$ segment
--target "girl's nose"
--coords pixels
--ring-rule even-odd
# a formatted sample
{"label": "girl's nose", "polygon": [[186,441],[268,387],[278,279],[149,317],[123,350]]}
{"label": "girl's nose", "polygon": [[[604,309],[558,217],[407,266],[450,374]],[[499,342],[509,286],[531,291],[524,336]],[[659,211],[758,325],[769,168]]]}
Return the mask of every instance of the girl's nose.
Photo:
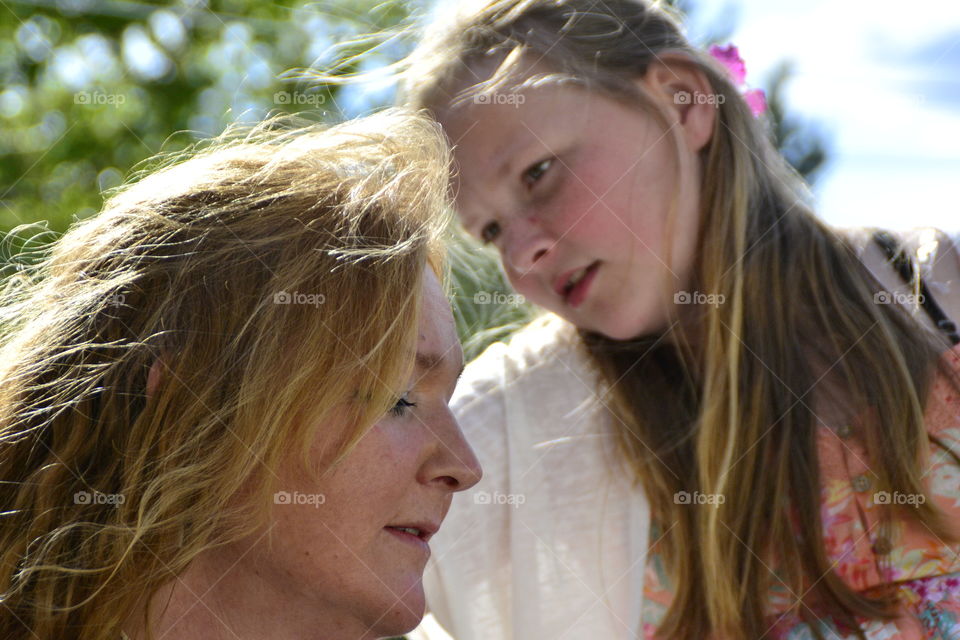
{"label": "girl's nose", "polygon": [[518,217],[509,225],[503,245],[503,258],[506,268],[520,277],[527,275],[537,267],[538,262],[544,258],[554,247],[556,240],[544,231],[541,226],[535,219],[526,217]]}

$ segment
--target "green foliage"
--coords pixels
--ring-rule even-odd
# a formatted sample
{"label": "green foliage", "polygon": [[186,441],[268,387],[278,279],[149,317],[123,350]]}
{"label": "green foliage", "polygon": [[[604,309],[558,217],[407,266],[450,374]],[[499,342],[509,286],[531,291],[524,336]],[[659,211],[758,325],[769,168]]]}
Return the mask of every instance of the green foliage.
{"label": "green foliage", "polygon": [[[101,192],[122,182],[130,167],[162,150],[179,149],[199,138],[217,134],[231,121],[260,119],[270,111],[314,111],[321,117],[338,116],[338,88],[292,86],[278,78],[288,68],[338,64],[361,52],[362,46],[335,48],[338,43],[397,24],[408,17],[408,5],[399,1],[339,0],[317,3],[278,4],[239,0],[206,3],[189,1],[164,6],[101,0],[6,4],[0,11],[0,78],[4,87],[0,97],[0,152],[5,160],[0,168],[0,230],[40,219],[48,221],[52,229],[63,231],[74,218],[94,214],[102,204]],[[382,53],[370,55],[371,63],[382,59]]]}
{"label": "green foliage", "polygon": [[465,360],[469,362],[483,351],[488,345],[507,337],[535,316],[535,309],[520,296],[514,294],[501,268],[495,252],[481,247],[458,228],[450,237],[448,247],[451,269],[452,304],[458,331],[463,346]]}
{"label": "green foliage", "polygon": [[787,161],[811,184],[815,184],[826,164],[828,157],[828,144],[824,135],[812,124],[803,121],[799,116],[789,113],[784,96],[786,87],[792,74],[791,63],[784,61],[776,67],[766,85],[769,115],[774,142]]}

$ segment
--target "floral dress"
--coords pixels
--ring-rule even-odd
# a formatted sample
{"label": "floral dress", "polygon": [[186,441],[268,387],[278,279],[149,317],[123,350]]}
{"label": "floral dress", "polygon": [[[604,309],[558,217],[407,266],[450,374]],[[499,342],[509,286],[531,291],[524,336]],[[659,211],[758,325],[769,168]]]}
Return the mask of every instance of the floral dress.
{"label": "floral dress", "polygon": [[[960,544],[948,545],[923,525],[910,521],[895,521],[886,536],[879,535],[879,514],[883,504],[911,504],[926,497],[880,492],[873,487],[875,477],[866,464],[866,449],[857,434],[861,421],[835,428],[822,428],[817,443],[821,471],[823,539],[835,572],[853,589],[867,594],[881,586],[894,585],[899,595],[901,616],[889,622],[860,619],[861,628],[869,640],[960,640]],[[960,530],[960,466],[937,444],[930,442],[924,479],[930,497]],[[925,422],[928,432],[954,452],[960,452],[960,397],[945,377],[938,373],[925,406]],[[654,547],[649,555],[645,574],[643,623],[646,637],[651,639],[670,602],[671,593],[661,560]],[[813,633],[790,606],[796,601],[787,591],[771,594],[769,610],[770,629],[766,637],[784,640],[813,640]],[[844,640],[858,637],[841,629],[828,618],[818,621],[823,638]],[[941,354],[960,377],[960,344]]]}

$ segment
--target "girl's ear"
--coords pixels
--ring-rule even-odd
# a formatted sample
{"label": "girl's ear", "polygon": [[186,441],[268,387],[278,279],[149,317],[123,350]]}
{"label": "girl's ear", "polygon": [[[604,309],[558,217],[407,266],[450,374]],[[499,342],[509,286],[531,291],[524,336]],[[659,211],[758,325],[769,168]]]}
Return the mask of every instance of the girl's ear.
{"label": "girl's ear", "polygon": [[699,152],[711,139],[717,116],[718,107],[724,96],[715,94],[705,74],[697,68],[692,60],[676,54],[668,54],[659,57],[649,65],[644,76],[637,81],[640,85],[665,111],[671,124],[680,125],[687,148],[693,153]]}

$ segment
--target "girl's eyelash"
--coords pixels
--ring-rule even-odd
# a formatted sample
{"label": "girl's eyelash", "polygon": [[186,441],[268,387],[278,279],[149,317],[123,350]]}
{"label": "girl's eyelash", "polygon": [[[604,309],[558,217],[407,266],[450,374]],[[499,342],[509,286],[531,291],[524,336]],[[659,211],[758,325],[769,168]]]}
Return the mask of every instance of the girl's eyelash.
{"label": "girl's eyelash", "polygon": [[494,221],[484,225],[480,232],[480,238],[484,245],[494,242],[500,234],[500,224]]}
{"label": "girl's eyelash", "polygon": [[551,167],[553,160],[551,157],[540,161],[529,167],[523,174],[522,178],[525,185],[530,186],[541,178],[546,171]]}
{"label": "girl's eyelash", "polygon": [[408,408],[417,407],[416,403],[409,402],[405,397],[400,397],[395,405],[390,410],[391,414],[398,417],[402,417],[406,412]]}
{"label": "girl's eyelash", "polygon": [[[525,185],[529,188],[542,177],[545,172],[552,166],[553,158],[549,158],[540,161],[529,167],[523,174],[522,179]],[[483,226],[480,231],[480,239],[483,244],[489,244],[495,241],[502,231],[498,222],[493,221]]]}

